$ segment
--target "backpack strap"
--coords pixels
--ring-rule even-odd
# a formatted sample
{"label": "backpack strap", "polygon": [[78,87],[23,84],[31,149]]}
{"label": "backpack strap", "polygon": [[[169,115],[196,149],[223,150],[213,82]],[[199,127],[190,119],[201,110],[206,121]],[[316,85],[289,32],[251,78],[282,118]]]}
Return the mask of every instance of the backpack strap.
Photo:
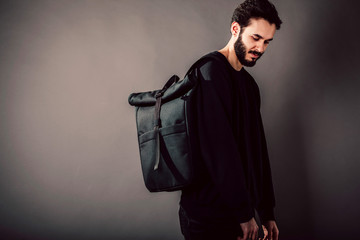
{"label": "backpack strap", "polygon": [[[155,95],[156,100],[155,107],[155,125],[154,129],[156,142],[155,150],[156,152],[156,158],[154,168],[154,170],[157,170],[159,166],[161,153],[160,148],[161,138],[160,134],[159,129],[161,126],[160,114],[162,97],[165,91],[173,84],[178,82],[180,78],[176,75],[173,75],[166,83],[162,89]],[[216,56],[212,55],[210,55],[209,54],[202,57],[195,62],[189,69],[185,75],[184,78],[188,75],[192,73],[193,69],[199,65],[200,63],[206,60],[213,59],[220,59]],[[195,75],[197,78],[198,74],[198,72],[197,74],[198,69],[196,69]],[[164,158],[168,158],[168,155],[165,154]],[[172,161],[166,159],[168,163]],[[162,149],[166,146],[163,144]]]}
{"label": "backpack strap", "polygon": [[[188,70],[184,77],[184,78],[191,73],[194,68],[197,67],[200,63],[205,61],[206,60],[214,59],[218,59],[220,58],[212,54],[210,55],[208,54],[204,56],[199,59],[193,64],[192,65]],[[196,75],[194,76],[197,76],[197,71],[195,73]],[[196,70],[198,70],[197,68]]]}

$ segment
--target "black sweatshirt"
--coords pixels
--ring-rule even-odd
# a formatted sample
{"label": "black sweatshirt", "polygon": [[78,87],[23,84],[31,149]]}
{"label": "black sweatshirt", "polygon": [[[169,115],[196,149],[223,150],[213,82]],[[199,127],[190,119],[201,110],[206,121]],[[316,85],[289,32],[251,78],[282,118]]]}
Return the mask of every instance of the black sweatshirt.
{"label": "black sweatshirt", "polygon": [[196,119],[198,138],[198,143],[195,161],[197,165],[196,179],[193,185],[182,191],[180,204],[188,214],[192,218],[210,222],[222,221],[231,219],[240,223],[248,221],[254,216],[254,208],[258,211],[261,221],[274,220],[274,214],[273,210],[275,203],[270,166],[262,121],[260,111],[260,95],[258,85],[248,72],[243,68],[239,71],[235,70],[221,53],[215,51],[208,54],[214,57],[199,65],[199,84],[196,90],[196,106],[197,114]]}

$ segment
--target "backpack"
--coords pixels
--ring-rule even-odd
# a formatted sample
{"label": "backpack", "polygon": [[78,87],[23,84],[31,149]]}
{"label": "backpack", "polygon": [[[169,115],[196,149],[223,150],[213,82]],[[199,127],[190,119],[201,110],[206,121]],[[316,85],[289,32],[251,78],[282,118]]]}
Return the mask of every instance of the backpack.
{"label": "backpack", "polygon": [[193,103],[195,90],[198,82],[197,77],[197,68],[194,72],[194,67],[202,61],[214,57],[204,56],[194,63],[187,72],[182,80],[176,75],[173,75],[166,83],[162,89],[153,91],[133,93],[129,96],[128,101],[130,105],[135,106],[137,133],[141,164],[145,185],[150,192],[171,191],[180,190],[191,184],[194,178],[193,146],[195,146],[194,142],[196,131],[194,128],[194,118],[195,104]]}

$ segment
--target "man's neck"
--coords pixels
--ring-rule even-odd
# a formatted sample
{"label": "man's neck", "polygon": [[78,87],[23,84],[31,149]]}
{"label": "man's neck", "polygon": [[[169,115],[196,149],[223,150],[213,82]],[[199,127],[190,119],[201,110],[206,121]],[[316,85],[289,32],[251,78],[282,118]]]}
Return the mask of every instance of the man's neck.
{"label": "man's neck", "polygon": [[230,64],[236,71],[240,71],[241,70],[243,66],[242,65],[239,61],[237,57],[234,49],[229,47],[230,46],[226,46],[222,49],[217,51],[219,52],[225,56]]}

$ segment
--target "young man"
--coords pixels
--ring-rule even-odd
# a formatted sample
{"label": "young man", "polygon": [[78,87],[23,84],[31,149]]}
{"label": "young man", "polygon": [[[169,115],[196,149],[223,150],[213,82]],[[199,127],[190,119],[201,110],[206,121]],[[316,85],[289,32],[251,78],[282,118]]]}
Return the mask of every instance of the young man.
{"label": "young man", "polygon": [[260,97],[258,85],[248,72],[243,67],[252,67],[264,52],[273,38],[276,30],[280,29],[281,21],[273,4],[265,0],[246,0],[235,9],[232,19],[231,28],[231,38],[226,46],[222,49],[208,54],[211,58],[203,62],[198,66],[199,82],[196,92],[198,143],[195,161],[198,170],[194,184],[182,191],[179,214],[181,229],[186,240],[211,239],[225,240],[230,239],[258,239],[258,232],[259,228],[255,220],[255,210],[259,213],[261,222],[265,227],[266,239],[278,240],[279,231],[276,224],[273,210],[275,203],[270,166],[262,121],[260,111]]}

